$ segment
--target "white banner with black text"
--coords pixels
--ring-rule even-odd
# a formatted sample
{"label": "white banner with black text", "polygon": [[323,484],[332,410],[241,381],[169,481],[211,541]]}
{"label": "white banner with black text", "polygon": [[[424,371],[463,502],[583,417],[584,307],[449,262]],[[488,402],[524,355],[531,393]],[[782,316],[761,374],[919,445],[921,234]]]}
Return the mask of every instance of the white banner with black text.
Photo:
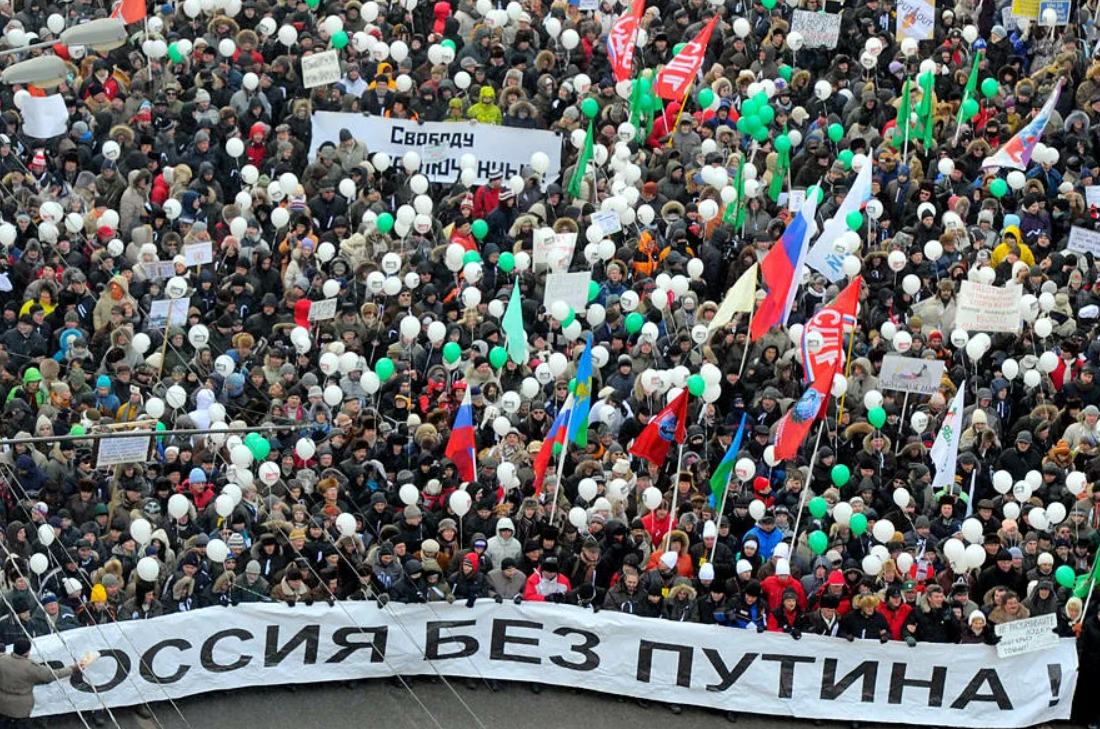
{"label": "white banner with black text", "polygon": [[375,603],[347,602],[341,606],[261,604],[206,609],[149,620],[80,629],[36,639],[32,659],[68,666],[87,651],[99,651],[101,657],[80,676],[36,689],[36,716],[109,707],[119,707],[236,688],[434,674],[533,682],[738,712],[797,717],[963,727],[1023,727],[1069,717],[1079,667],[1074,642],[1064,639],[1047,651],[1001,659],[990,645],[885,644],[806,635],[796,641],[787,635],[664,621],[562,605],[495,603],[485,599],[470,609],[463,604],[392,605],[380,610]]}
{"label": "white banner with black text", "polygon": [[420,122],[341,112],[315,112],[312,117],[311,157],[315,156],[323,143],[330,142],[339,145],[340,129],[348,129],[354,138],[365,143],[371,153],[384,152],[391,156],[395,165],[400,165],[406,152],[417,152],[421,161],[419,171],[432,182],[454,183],[462,171],[461,163],[463,155],[472,154],[476,160],[475,183],[485,184],[492,173],[501,173],[506,181],[522,172],[535,152],[542,151],[549,157],[550,165],[543,179],[543,185],[556,181],[560,175],[562,146],[561,137],[553,132],[470,122]]}

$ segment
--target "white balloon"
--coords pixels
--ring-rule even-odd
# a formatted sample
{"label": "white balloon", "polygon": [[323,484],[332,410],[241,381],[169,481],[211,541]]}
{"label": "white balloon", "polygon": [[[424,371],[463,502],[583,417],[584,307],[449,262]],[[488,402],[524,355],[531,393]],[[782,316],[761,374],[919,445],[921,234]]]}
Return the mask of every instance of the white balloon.
{"label": "white balloon", "polygon": [[214,562],[219,564],[224,562],[229,555],[229,549],[226,543],[220,539],[211,539],[208,543],[206,549],[206,556]]}
{"label": "white balloon", "polygon": [[875,555],[871,554],[864,557],[862,561],[862,570],[869,576],[876,576],[881,572],[883,565],[882,561]]}
{"label": "white balloon", "polygon": [[841,526],[847,526],[850,522],[851,517],[853,514],[853,507],[847,502],[841,501],[834,506],[832,515],[835,522]]}
{"label": "white balloon", "polygon": [[303,437],[298,440],[295,445],[295,453],[301,460],[306,461],[312,458],[316,451],[316,446],[313,440],[309,438]]}
{"label": "white balloon", "polygon": [[656,510],[661,503],[663,498],[661,491],[655,487],[650,486],[642,493],[642,499],[644,504],[649,510]]}
{"label": "white balloon", "polygon": [[984,564],[987,554],[984,548],[981,544],[969,544],[964,551],[964,561],[969,569],[978,569]]}
{"label": "white balloon", "polygon": [[749,514],[754,520],[758,521],[765,516],[767,509],[765,503],[759,499],[753,499],[749,505]]}
{"label": "white balloon", "polygon": [[168,499],[167,510],[171,517],[178,520],[190,512],[190,503],[186,497],[181,494],[174,494]]}
{"label": "white balloon", "polygon": [[159,577],[159,563],[155,557],[148,556],[140,558],[137,564],[136,569],[139,578],[146,582],[156,582]]}
{"label": "white balloon", "polygon": [[881,519],[875,522],[872,532],[875,539],[884,544],[889,542],[893,537],[896,530],[892,522],[886,519]]}
{"label": "white balloon", "polygon": [[451,495],[449,501],[449,505],[452,511],[460,517],[465,516],[470,509],[472,502],[471,496],[466,491],[460,490],[456,490]]}
{"label": "white balloon", "polygon": [[871,390],[864,394],[863,405],[868,411],[882,406],[883,401],[883,397],[882,393],[876,390]]}
{"label": "white balloon", "polygon": [[907,507],[912,497],[907,489],[903,488],[896,488],[892,495],[894,503],[900,508],[904,508]]}
{"label": "white balloon", "polygon": [[979,544],[983,541],[984,535],[984,530],[982,522],[972,517],[967,519],[963,522],[961,531],[965,539],[972,544]]}

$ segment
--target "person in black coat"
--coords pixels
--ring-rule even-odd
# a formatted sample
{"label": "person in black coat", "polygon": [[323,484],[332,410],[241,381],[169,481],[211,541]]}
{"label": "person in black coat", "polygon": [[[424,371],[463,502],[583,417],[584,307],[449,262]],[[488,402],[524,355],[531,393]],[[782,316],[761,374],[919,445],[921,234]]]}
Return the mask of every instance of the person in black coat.
{"label": "person in black coat", "polygon": [[858,595],[852,599],[852,604],[855,609],[846,616],[842,622],[842,630],[847,640],[852,641],[858,638],[867,640],[876,639],[883,643],[888,642],[891,637],[888,623],[884,615],[877,609],[881,601],[877,595],[873,594]]}
{"label": "person in black coat", "polygon": [[960,625],[946,601],[943,588],[938,585],[930,585],[907,620],[903,633],[907,644],[912,648],[917,642],[946,643],[955,643],[959,642],[961,632]]}
{"label": "person in black coat", "polygon": [[1017,434],[1014,448],[1005,450],[997,461],[997,470],[1006,470],[1012,475],[1014,481],[1023,480],[1027,473],[1032,470],[1041,471],[1042,461],[1040,454],[1032,449],[1033,436],[1029,430],[1022,430]]}
{"label": "person in black coat", "polygon": [[996,555],[994,564],[982,570],[978,578],[976,599],[983,602],[986,595],[991,588],[1002,586],[1019,594],[1027,594],[1027,578],[1023,573],[1013,568],[1012,556],[1007,550],[1002,548]]}
{"label": "person in black coat", "polygon": [[845,635],[842,628],[842,619],[838,611],[840,604],[840,598],[832,593],[827,592],[822,595],[818,604],[818,609],[808,614],[809,627],[805,630],[811,634],[835,637],[841,637]]}
{"label": "person in black coat", "polygon": [[489,596],[489,587],[486,576],[479,570],[480,556],[475,552],[471,551],[464,556],[460,569],[451,578],[451,590],[456,600],[466,600],[468,606],[472,607],[476,599]]}

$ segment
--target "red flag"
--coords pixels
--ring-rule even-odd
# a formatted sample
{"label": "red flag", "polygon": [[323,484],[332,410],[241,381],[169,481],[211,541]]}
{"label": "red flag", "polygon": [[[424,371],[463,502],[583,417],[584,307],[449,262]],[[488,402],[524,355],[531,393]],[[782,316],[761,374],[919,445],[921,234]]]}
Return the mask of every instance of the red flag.
{"label": "red flag", "polygon": [[657,76],[653,86],[655,93],[660,97],[667,100],[679,100],[685,96],[689,87],[696,77],[701,67],[711,35],[718,19],[717,14],[700,33],[691,41],[667,64]]}
{"label": "red flag", "polygon": [[[845,323],[854,323],[861,285],[861,277],[857,276],[838,296],[834,303],[818,311],[804,328],[802,345],[806,372],[810,385],[799,400],[790,408],[776,426],[775,458],[781,460],[794,458],[805,440],[814,421],[829,398],[834,377],[839,370],[842,362],[843,346],[843,329]],[[810,336],[823,342],[819,348],[815,344],[812,353],[807,345]]]}
{"label": "red flag", "polygon": [[637,34],[645,7],[645,0],[635,0],[632,12],[619,18],[612,26],[608,36],[608,55],[613,67],[615,82],[630,80],[632,73],[632,67],[636,44]]}
{"label": "red flag", "polygon": [[137,22],[145,18],[147,14],[147,10],[145,0],[122,0],[115,8],[112,12],[110,17],[119,17],[123,19],[125,24],[129,24]]}
{"label": "red flag", "polygon": [[630,449],[630,453],[662,467],[672,442],[684,443],[686,438],[686,425],[689,393],[686,387],[673,401],[653,418],[635,440]]}

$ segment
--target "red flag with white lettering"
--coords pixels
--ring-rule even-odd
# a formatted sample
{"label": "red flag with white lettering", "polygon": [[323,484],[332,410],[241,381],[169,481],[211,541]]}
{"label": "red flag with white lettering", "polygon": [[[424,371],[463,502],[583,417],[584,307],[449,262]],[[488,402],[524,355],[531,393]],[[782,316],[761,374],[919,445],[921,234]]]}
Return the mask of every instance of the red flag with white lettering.
{"label": "red flag with white lettering", "polygon": [[683,98],[700,70],[711,35],[718,19],[717,14],[701,32],[682,49],[662,70],[658,75],[653,86],[655,93],[660,97],[667,100],[679,100]]}
{"label": "red flag with white lettering", "polygon": [[638,30],[645,7],[645,0],[635,0],[631,13],[624,15],[615,21],[608,35],[608,53],[613,69],[615,81],[620,82],[631,79],[632,68]]}
{"label": "red flag with white lettering", "polygon": [[776,427],[775,458],[781,460],[794,458],[803,442],[807,439],[811,426],[830,396],[835,374],[841,371],[843,351],[843,333],[845,323],[854,324],[861,286],[861,277],[857,276],[837,297],[833,304],[818,311],[804,328],[802,342],[804,362],[809,386],[800,399],[790,407]]}

